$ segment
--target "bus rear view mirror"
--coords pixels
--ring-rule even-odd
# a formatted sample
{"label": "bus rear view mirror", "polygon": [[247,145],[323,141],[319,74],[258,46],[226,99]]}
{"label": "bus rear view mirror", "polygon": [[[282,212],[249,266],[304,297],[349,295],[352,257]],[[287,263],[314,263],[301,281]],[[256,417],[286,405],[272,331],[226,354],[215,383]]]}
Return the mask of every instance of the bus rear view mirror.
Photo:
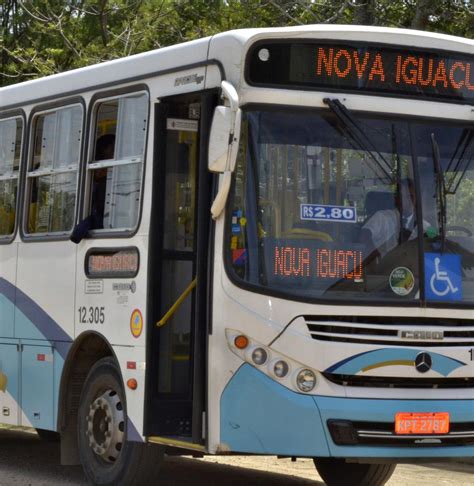
{"label": "bus rear view mirror", "polygon": [[217,106],[215,109],[209,137],[208,164],[209,171],[221,173],[234,170],[237,157],[240,133],[241,117],[241,111],[239,107],[239,99],[236,89],[227,81],[222,81],[221,85],[222,97],[225,101],[225,106]]}
{"label": "bus rear view mirror", "polygon": [[223,174],[218,193],[215,198],[211,208],[211,212],[214,219],[218,218],[225,207],[230,188],[231,175],[234,170],[237,158],[239,143],[241,120],[241,111],[239,107],[239,100],[237,92],[233,86],[227,81],[221,81],[222,96],[227,106],[216,106],[210,131],[208,157],[208,167],[210,171]]}
{"label": "bus rear view mirror", "polygon": [[240,108],[234,113],[231,108],[224,106],[216,106],[214,113],[209,140],[208,163],[208,167],[211,172],[223,173],[226,170],[234,170],[238,151],[241,115]]}
{"label": "bus rear view mirror", "polygon": [[232,116],[232,112],[229,107],[221,106],[216,106],[214,113],[211,128],[209,141],[208,160],[208,167],[211,172],[223,173],[225,171],[229,147],[230,135]]}

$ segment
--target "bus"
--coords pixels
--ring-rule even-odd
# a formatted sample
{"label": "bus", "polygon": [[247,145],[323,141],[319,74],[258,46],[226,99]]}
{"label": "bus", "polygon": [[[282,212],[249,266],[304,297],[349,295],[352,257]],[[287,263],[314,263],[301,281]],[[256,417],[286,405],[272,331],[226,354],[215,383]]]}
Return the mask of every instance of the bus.
{"label": "bus", "polygon": [[150,484],[166,455],[247,454],[311,459],[327,485],[383,485],[398,464],[474,457],[474,166],[474,41],[413,30],[312,24],[301,27],[235,30],[191,42],[0,88],[0,412],[3,425],[33,427],[41,435],[59,437],[62,464],[81,464],[90,483],[101,485]]}

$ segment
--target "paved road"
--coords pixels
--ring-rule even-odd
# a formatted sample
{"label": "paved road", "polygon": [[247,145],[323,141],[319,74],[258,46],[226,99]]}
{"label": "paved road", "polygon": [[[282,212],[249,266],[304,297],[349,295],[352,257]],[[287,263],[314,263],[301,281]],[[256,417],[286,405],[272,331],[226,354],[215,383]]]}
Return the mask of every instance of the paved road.
{"label": "paved road", "polygon": [[[237,457],[228,458],[220,457],[209,457],[205,459],[177,458],[168,458],[162,470],[162,476],[157,486],[216,486],[224,484],[235,485],[282,486],[323,485],[310,460],[298,460],[295,464],[288,460],[279,460],[275,458]],[[80,467],[65,467],[59,465],[59,444],[40,441],[35,434],[3,429],[0,433],[0,486],[20,485],[37,486],[87,485]],[[434,466],[422,466],[400,465],[386,486],[472,486],[474,482],[474,466],[449,464]]]}

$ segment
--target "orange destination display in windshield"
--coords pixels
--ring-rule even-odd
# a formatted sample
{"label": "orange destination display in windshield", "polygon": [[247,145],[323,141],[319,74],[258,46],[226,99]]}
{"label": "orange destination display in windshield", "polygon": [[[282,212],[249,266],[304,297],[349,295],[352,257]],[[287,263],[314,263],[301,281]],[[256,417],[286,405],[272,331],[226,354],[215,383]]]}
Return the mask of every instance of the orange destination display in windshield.
{"label": "orange destination display in windshield", "polygon": [[357,43],[349,44],[332,43],[321,41],[316,43],[299,42],[289,43],[273,43],[259,44],[252,49],[249,55],[247,70],[248,81],[252,84],[279,85],[297,88],[305,86],[309,87],[361,92],[432,98],[440,100],[474,103],[474,75],[473,56],[461,53],[424,51],[412,48],[362,44]]}
{"label": "orange destination display in windshield", "polygon": [[308,277],[315,276],[319,278],[328,278],[359,279],[362,277],[362,262],[363,260],[362,251],[321,248],[313,250],[307,247],[283,246],[275,246],[274,253],[274,275],[284,277]]}

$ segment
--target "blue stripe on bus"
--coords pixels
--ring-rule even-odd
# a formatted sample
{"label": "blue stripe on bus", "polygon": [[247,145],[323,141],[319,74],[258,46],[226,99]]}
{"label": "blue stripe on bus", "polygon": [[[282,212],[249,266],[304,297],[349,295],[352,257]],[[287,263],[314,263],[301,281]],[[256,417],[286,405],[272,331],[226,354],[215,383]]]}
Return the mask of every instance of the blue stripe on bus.
{"label": "blue stripe on bus", "polygon": [[[35,302],[23,292],[0,276],[0,296],[10,302],[16,310],[11,310],[11,319],[15,319],[15,324],[31,330],[31,338],[35,338],[34,332],[38,331],[43,339],[49,342],[57,355],[54,359],[54,405],[53,412],[54,419],[48,414],[44,416],[39,427],[54,429],[57,418],[57,405],[62,371],[66,357],[71,347],[73,339],[62,329],[60,325]],[[143,442],[143,439],[132,421],[128,417],[128,440],[136,442]],[[20,404],[19,389],[10,385],[7,389],[15,401]],[[34,382],[28,383],[29,375],[25,375],[23,386],[35,387],[39,384]],[[22,412],[25,412],[25,408],[34,408],[34,404],[24,403]],[[35,426],[35,418],[28,416],[29,421]],[[0,298],[0,310],[3,314],[2,302]],[[42,346],[43,343],[38,342],[37,346]],[[10,342],[13,336],[8,336]],[[33,397],[33,402],[38,399]]]}
{"label": "blue stripe on bus", "polygon": [[[29,297],[19,289],[0,276],[0,294],[3,294],[9,301],[13,303],[16,307],[41,334],[47,340],[51,342],[56,341],[71,342],[73,338],[64,331],[58,323]],[[67,352],[67,346],[56,346],[58,352],[65,360]]]}
{"label": "blue stripe on bus", "polygon": [[[324,370],[329,373],[350,374],[355,374],[360,372],[367,368],[374,368],[388,364],[393,361],[407,361],[414,362],[417,355],[424,351],[420,349],[406,348],[382,348],[355,355],[345,359]],[[429,353],[432,358],[432,369],[444,376],[448,376],[453,371],[467,364],[454,358],[449,357],[430,351]]]}
{"label": "blue stripe on bus", "polygon": [[464,446],[432,446],[412,447],[382,446],[337,446],[332,440],[326,424],[329,419],[393,423],[396,412],[449,412],[451,423],[468,422],[472,421],[474,409],[474,400],[461,399],[419,400],[329,397],[306,395],[290,390],[248,364],[244,364],[233,376],[222,394],[220,404],[220,449],[233,452],[312,457],[383,457],[404,458],[427,457],[474,457],[474,445]]}

